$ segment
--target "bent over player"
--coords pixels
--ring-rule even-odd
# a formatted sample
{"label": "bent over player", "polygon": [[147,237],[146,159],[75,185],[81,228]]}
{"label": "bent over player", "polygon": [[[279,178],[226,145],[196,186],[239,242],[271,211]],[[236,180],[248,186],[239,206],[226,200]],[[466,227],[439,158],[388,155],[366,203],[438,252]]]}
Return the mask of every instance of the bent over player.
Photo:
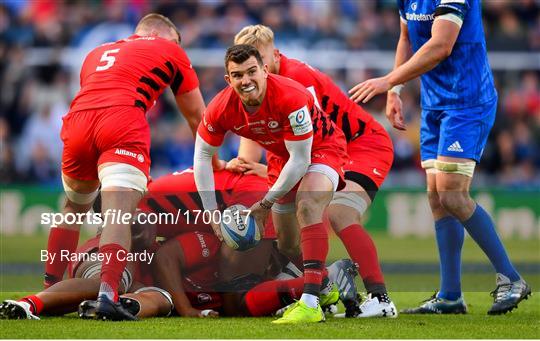
{"label": "bent over player", "polygon": [[350,91],[352,100],[366,102],[374,96],[388,91],[386,116],[396,129],[405,130],[399,93],[403,83],[421,75],[421,95],[422,115],[420,135],[422,167],[426,169],[428,198],[435,221],[435,231],[439,252],[441,275],[441,289],[436,295],[418,308],[408,309],[404,313],[465,313],[467,308],[462,296],[461,283],[461,251],[464,239],[464,228],[489,258],[497,273],[496,289],[493,293],[494,303],[487,314],[502,314],[511,310],[532,291],[512,265],[496,232],[494,224],[488,213],[470,197],[469,190],[475,166],[480,159],[496,114],[497,96],[488,60],[482,22],[480,0],[397,0],[401,19],[401,35],[397,46],[395,69],[384,77],[368,80],[353,87]]}
{"label": "bent over player", "polygon": [[[89,210],[101,184],[102,205],[104,228],[100,241],[100,253],[112,256],[111,261],[101,267],[101,283],[96,314],[101,319],[111,318],[118,319],[117,315],[128,314],[117,302],[119,280],[125,266],[124,262],[115,257],[120,251],[128,251],[130,247],[130,222],[123,219],[133,215],[138,202],[146,190],[150,164],[149,152],[150,140],[150,129],[145,117],[146,113],[166,87],[170,86],[179,107],[194,133],[204,110],[204,104],[198,85],[198,79],[186,54],[180,46],[180,35],[173,23],[167,18],[158,14],[149,14],[140,20],[133,35],[128,38],[99,46],[88,54],[82,66],[80,77],[81,88],[71,105],[69,113],[64,117],[61,135],[64,145],[62,161],[62,177],[67,200],[62,213],[83,213]],[[74,251],[77,244],[79,225],[64,225],[50,231],[48,252],[56,254],[63,250]],[[65,262],[57,262],[46,266],[46,286],[61,279],[66,266]]]}
{"label": "bent over player", "polygon": [[[267,150],[269,162],[268,182],[271,188],[262,200],[253,205],[250,209],[259,226],[263,225],[273,205],[292,204],[294,192],[289,193],[299,183],[296,199],[297,215],[299,221],[304,265],[304,288],[302,298],[291,312],[275,322],[279,323],[316,322],[325,319],[318,300],[324,269],[324,264],[328,251],[328,234],[322,222],[323,211],[331,200],[335,190],[343,186],[342,171],[345,155],[345,139],[343,134],[325,114],[315,106],[314,99],[306,89],[296,82],[284,77],[269,74],[258,51],[250,45],[236,45],[228,49],[225,57],[226,79],[229,87],[221,91],[212,101],[205,113],[196,138],[194,162],[195,180],[206,210],[214,211],[218,208],[214,192],[214,186],[210,165],[210,158],[222,143],[226,132],[231,131],[239,135],[254,140]],[[213,231],[220,237],[219,224],[212,222]]]}
{"label": "bent over player", "polygon": [[[388,314],[384,311],[396,312],[394,305],[388,296],[382,272],[380,267],[374,242],[361,224],[362,216],[374,199],[378,189],[382,184],[391,167],[393,159],[393,147],[389,135],[375,119],[358,105],[349,99],[327,75],[305,63],[285,57],[274,45],[274,34],[271,29],[263,25],[251,25],[243,28],[235,37],[234,44],[249,44],[257,48],[264,62],[268,66],[269,72],[290,78],[300,83],[312,93],[316,103],[344,133],[347,140],[348,161],[344,167],[346,187],[341,192],[336,192],[327,210],[332,227],[343,243],[353,261],[358,264],[360,273],[369,297],[362,305],[358,317],[396,317],[396,313]],[[242,158],[259,162],[261,150],[258,146],[250,147],[254,143],[243,138],[239,152]],[[295,217],[284,222],[284,227],[293,228],[297,225]],[[289,235],[285,238],[295,238]]]}

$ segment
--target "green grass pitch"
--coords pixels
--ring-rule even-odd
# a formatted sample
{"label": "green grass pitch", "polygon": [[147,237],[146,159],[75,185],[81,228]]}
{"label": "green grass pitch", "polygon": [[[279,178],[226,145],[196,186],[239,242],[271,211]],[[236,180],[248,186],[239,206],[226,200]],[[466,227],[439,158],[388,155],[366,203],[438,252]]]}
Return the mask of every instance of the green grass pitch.
{"label": "green grass pitch", "polygon": [[[494,288],[494,274],[490,272],[477,272],[464,272],[463,281],[465,297],[469,307],[469,314],[446,316],[413,316],[401,315],[396,319],[335,319],[329,317],[325,323],[305,325],[274,325],[270,323],[273,318],[222,318],[212,319],[158,318],[135,322],[108,322],[79,320],[74,313],[63,317],[45,317],[40,321],[14,321],[0,320],[0,338],[67,338],[100,339],[111,338],[134,339],[175,339],[179,338],[200,339],[215,338],[228,339],[434,339],[456,338],[461,339],[487,338],[492,339],[538,339],[540,335],[540,293],[536,292],[529,300],[522,302],[517,310],[502,316],[490,316],[486,314],[492,302],[489,292]],[[39,249],[44,247],[46,240],[45,236],[23,237],[0,237],[0,299],[17,298],[41,288],[41,276],[37,274],[5,273],[2,265],[12,263],[35,263],[39,261]],[[409,238],[397,240],[381,234],[374,237],[382,264],[404,265],[421,263],[436,264],[437,254],[434,240]],[[416,305],[422,300],[430,296],[438,284],[438,274],[434,272],[410,273],[401,271],[397,270],[385,274],[391,296],[399,309]],[[536,270],[522,274],[536,291],[540,289],[540,276],[537,270],[540,262],[539,240],[507,240],[505,244],[514,262],[536,265]],[[487,264],[485,257],[470,240],[466,240],[463,257],[465,263]],[[331,243],[330,261],[344,256],[344,250],[335,238]],[[361,291],[363,286],[358,282]]]}

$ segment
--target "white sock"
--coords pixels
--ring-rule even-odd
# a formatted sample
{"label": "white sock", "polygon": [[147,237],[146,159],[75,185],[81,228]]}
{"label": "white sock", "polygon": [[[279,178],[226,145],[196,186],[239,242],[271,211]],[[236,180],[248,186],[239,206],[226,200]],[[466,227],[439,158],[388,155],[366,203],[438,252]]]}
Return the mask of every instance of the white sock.
{"label": "white sock", "polygon": [[318,297],[314,295],[303,293],[300,300],[305,303],[308,307],[312,308],[316,308],[319,304],[319,297]]}

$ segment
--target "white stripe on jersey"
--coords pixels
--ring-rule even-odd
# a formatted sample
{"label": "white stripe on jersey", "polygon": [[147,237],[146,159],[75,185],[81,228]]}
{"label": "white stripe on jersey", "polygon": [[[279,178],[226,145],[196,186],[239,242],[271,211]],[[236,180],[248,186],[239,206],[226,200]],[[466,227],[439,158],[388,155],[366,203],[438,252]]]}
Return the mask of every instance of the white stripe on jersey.
{"label": "white stripe on jersey", "polygon": [[450,21],[455,23],[456,24],[461,28],[463,21],[460,17],[452,13],[447,13],[447,14],[436,16],[435,19],[436,20],[440,19]]}
{"label": "white stripe on jersey", "polygon": [[465,4],[466,1],[464,0],[441,0],[440,4],[442,5],[445,4],[454,3],[461,4]]}

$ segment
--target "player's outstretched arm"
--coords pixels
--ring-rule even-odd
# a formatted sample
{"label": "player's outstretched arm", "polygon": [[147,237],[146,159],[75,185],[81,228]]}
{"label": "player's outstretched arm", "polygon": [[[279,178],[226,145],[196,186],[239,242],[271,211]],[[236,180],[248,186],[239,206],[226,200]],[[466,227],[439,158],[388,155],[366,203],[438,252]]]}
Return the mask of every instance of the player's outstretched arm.
{"label": "player's outstretched arm", "polygon": [[[213,211],[218,209],[215,193],[215,186],[212,168],[212,157],[217,151],[219,147],[210,145],[197,133],[195,142],[194,163],[194,177],[196,186],[202,201],[204,210]],[[212,220],[210,223],[215,234],[221,242],[223,241],[223,237],[221,233],[220,226]]]}
{"label": "player's outstretched arm", "polygon": [[161,247],[156,254],[156,260],[154,266],[154,271],[157,282],[159,286],[171,294],[175,309],[180,316],[189,317],[196,317],[217,316],[216,312],[209,314],[203,314],[203,311],[193,308],[185,293],[182,281],[182,274],[181,270],[185,264],[183,251],[177,239],[171,239]]}
{"label": "player's outstretched arm", "polygon": [[453,21],[436,19],[433,24],[432,29],[432,37],[406,62],[395,69],[384,77],[370,79],[359,84],[349,90],[350,98],[356,102],[367,102],[376,95],[386,92],[396,85],[402,84],[423,74],[431,70],[450,55],[459,34],[461,26]]}

